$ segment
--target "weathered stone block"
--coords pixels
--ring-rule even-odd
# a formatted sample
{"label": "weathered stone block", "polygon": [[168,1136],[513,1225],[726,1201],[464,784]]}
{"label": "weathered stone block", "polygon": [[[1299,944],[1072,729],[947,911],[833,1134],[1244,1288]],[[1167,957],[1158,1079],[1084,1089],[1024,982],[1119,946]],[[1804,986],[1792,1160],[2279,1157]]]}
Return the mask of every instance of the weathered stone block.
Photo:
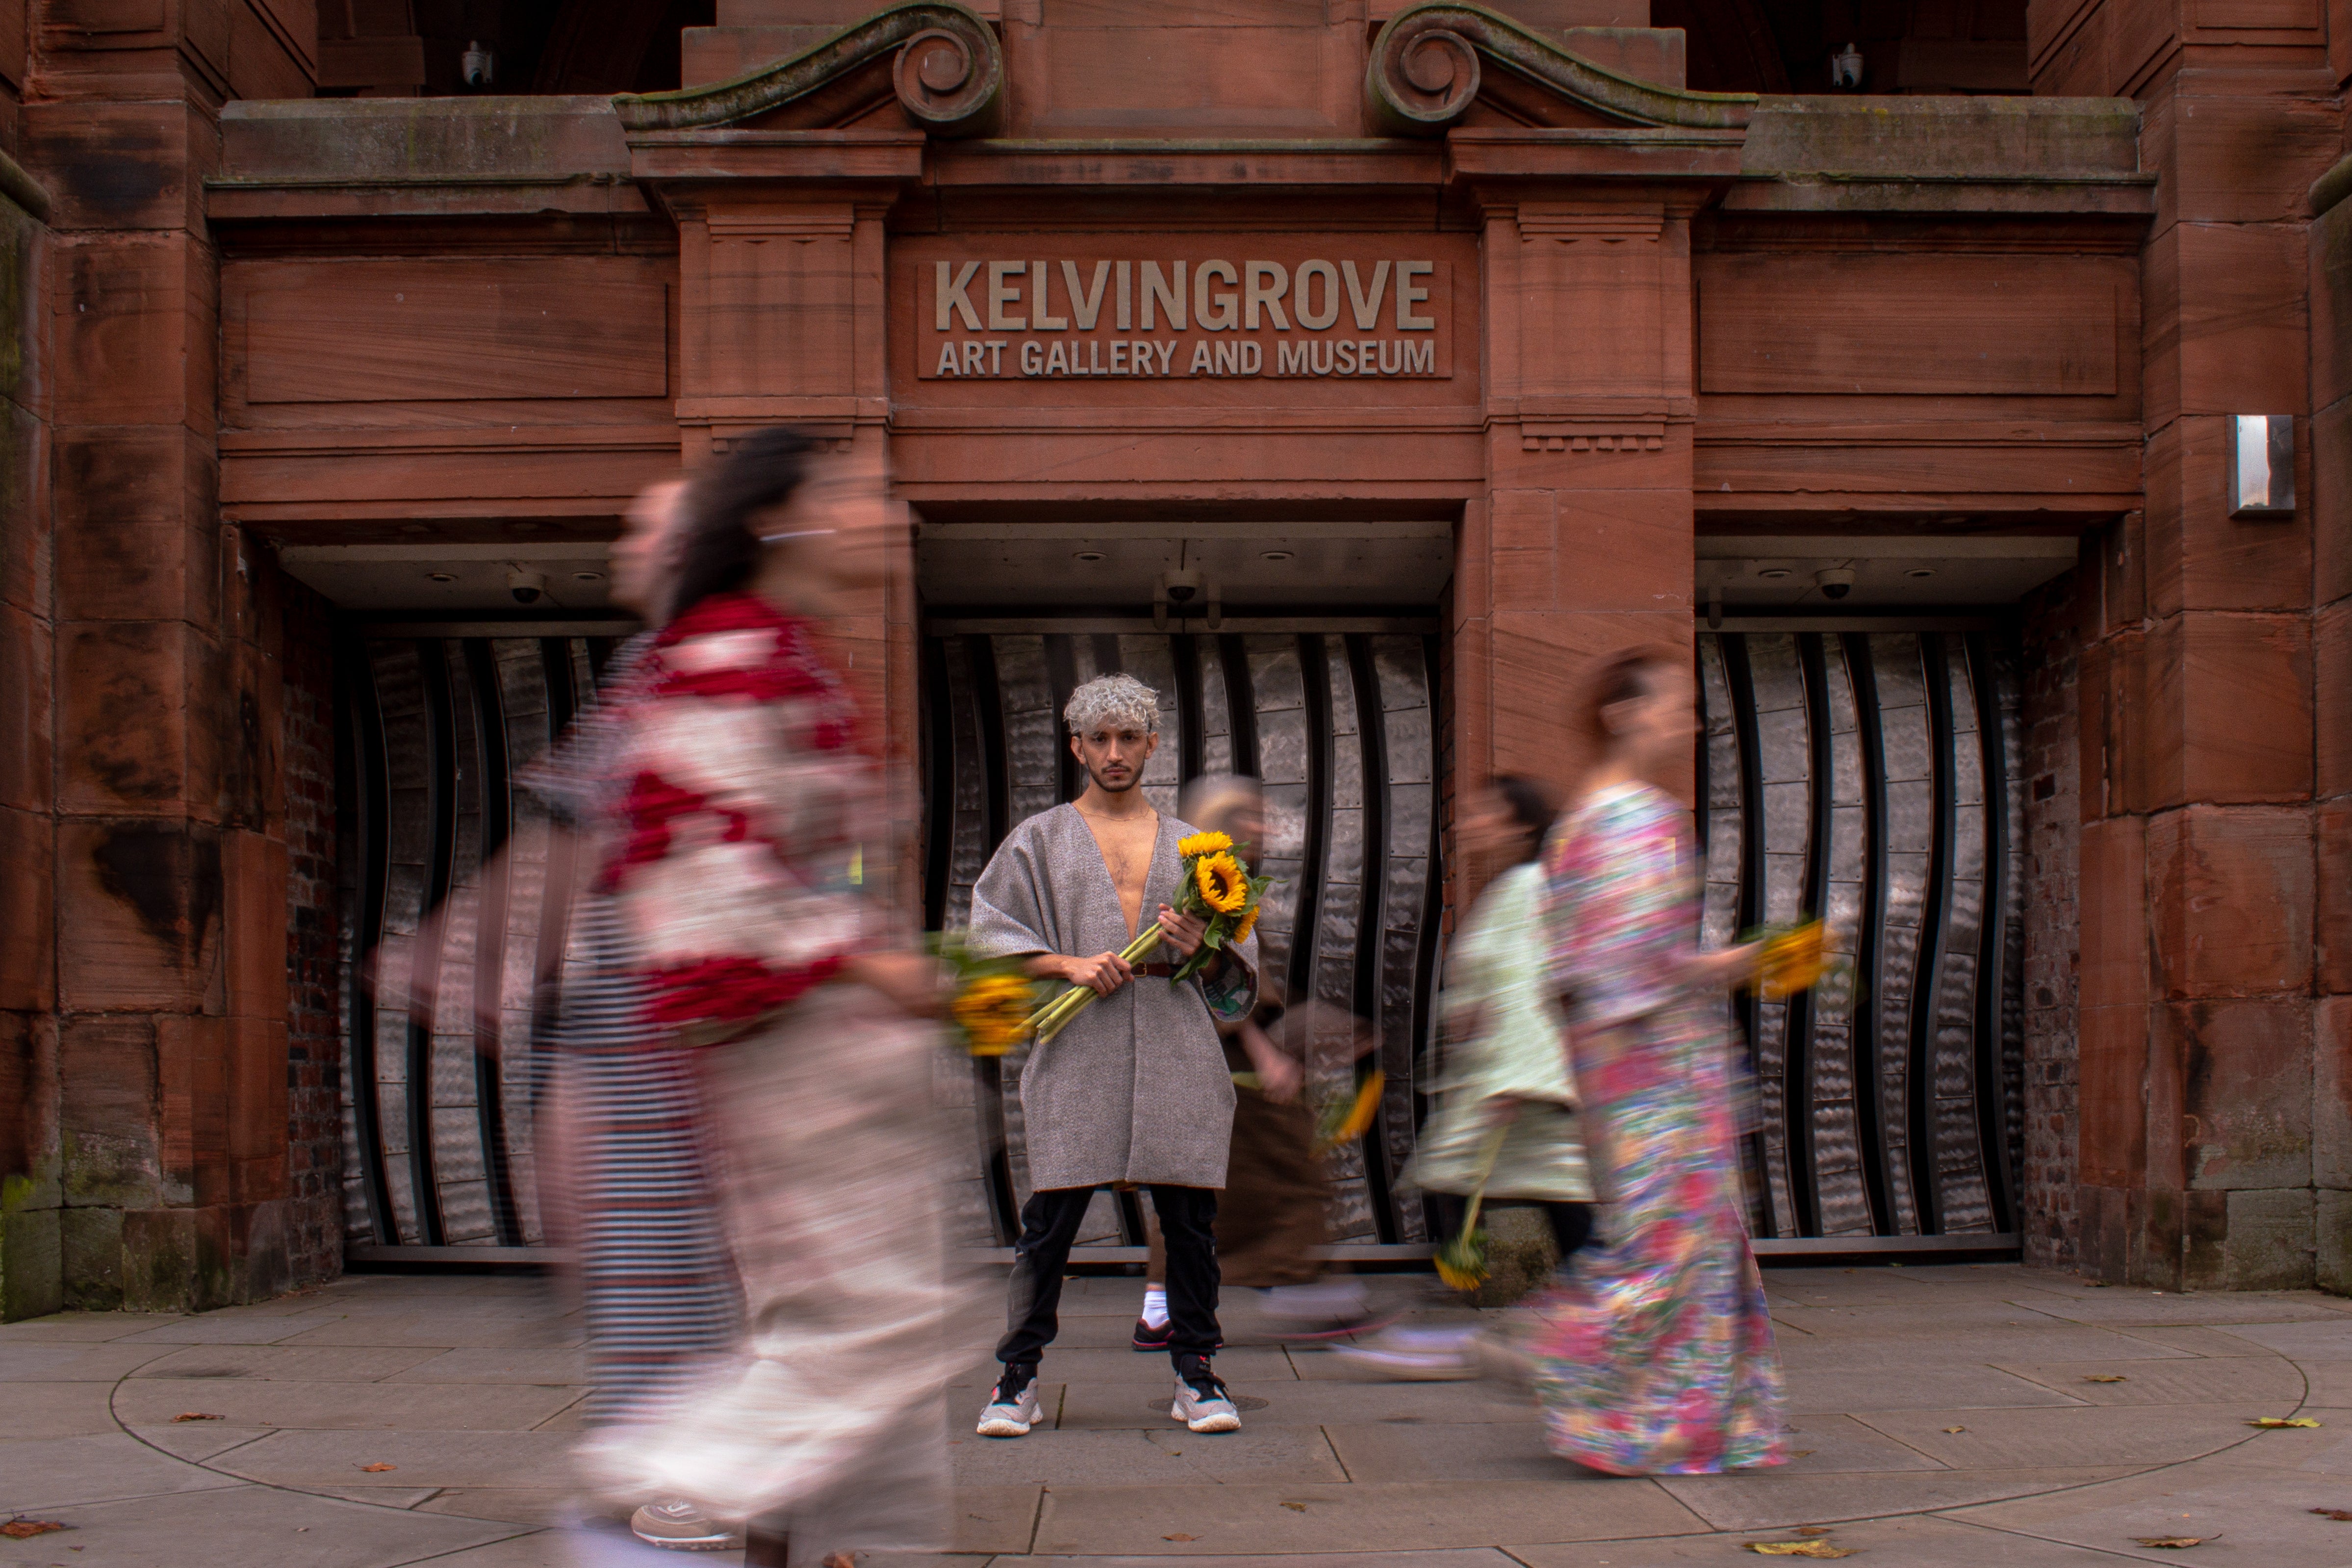
{"label": "weathered stone block", "polygon": [[2321,1190],[2315,1194],[2315,1282],[2317,1288],[2342,1295],[2352,1295],[2352,1191]]}
{"label": "weathered stone block", "polygon": [[2352,1190],[2352,995],[2323,996],[2315,1005],[2313,1069],[2313,1181],[2317,1187]]}
{"label": "weathered stone block", "polygon": [[61,1234],[65,1299],[72,1310],[119,1310],[123,1303],[123,1246],[124,1211],[115,1207],[73,1207],[61,1212]]}
{"label": "weathered stone block", "polygon": [[219,527],[214,520],[211,447],[180,426],[68,431],[56,440],[57,567],[58,612],[65,620],[131,621],[184,620],[194,626],[210,627],[219,614]]}
{"label": "weathered stone block", "polygon": [[66,811],[94,815],[179,815],[209,781],[194,777],[190,763],[190,686],[204,660],[194,645],[204,639],[182,621],[70,623],[60,630],[58,652],[59,721],[61,733],[73,738],[61,761],[58,804]]}
{"label": "weathered stone block", "polygon": [[2239,1290],[2310,1289],[2315,1279],[2315,1193],[2306,1187],[2267,1191],[2237,1191],[2228,1194],[2228,1231],[2224,1248],[2226,1267],[2222,1288]]}
{"label": "weathered stone block", "polygon": [[63,1192],[68,1205],[149,1206],[164,1201],[154,1023],[145,1016],[97,1015],[68,1018],[59,1030],[58,1067]]}
{"label": "weathered stone block", "polygon": [[2308,1065],[2313,1048],[2311,1003],[2296,998],[2284,1000],[2232,999],[2172,1004],[2160,1013],[2179,1068],[2185,1173],[2189,1186],[2210,1189],[2284,1188],[2309,1184],[2312,1176],[2313,1092]]}
{"label": "weathered stone block", "polygon": [[2311,626],[2302,616],[2189,613],[2155,623],[2147,640],[2144,806],[2154,811],[2195,802],[2282,803],[2309,799],[2313,780]]}
{"label": "weathered stone block", "polygon": [[55,1005],[56,970],[51,937],[56,928],[54,872],[55,826],[48,816],[8,806],[0,806],[0,1009],[38,1013]]}
{"label": "weathered stone block", "polygon": [[2168,1000],[2303,991],[2311,983],[2314,868],[2308,812],[2282,807],[2194,805],[2149,819],[2147,857],[2158,984]]}
{"label": "weathered stone block", "polygon": [[59,229],[148,230],[202,230],[202,181],[217,158],[218,135],[210,117],[194,101],[168,100],[107,102],[70,99],[26,106],[24,120],[27,153],[41,170],[52,200],[50,222]]}
{"label": "weathered stone block", "polygon": [[209,252],[185,234],[101,240],[59,248],[52,308],[58,350],[56,417],[60,426],[181,425],[210,434],[218,395],[215,309],[217,282]]}
{"label": "weathered stone block", "polygon": [[2328,404],[2316,410],[2310,423],[2312,492],[2310,507],[2314,558],[2314,591],[2315,602],[2323,605],[2352,595],[2352,398]]}
{"label": "weathered stone block", "polygon": [[67,1005],[78,1012],[143,1007],[165,1011],[221,1010],[226,990],[218,959],[224,889],[217,832],[196,824],[162,820],[101,823],[68,822],[58,827],[60,923],[75,936],[58,952],[58,984]]}
{"label": "weathered stone block", "polygon": [[[2179,419],[2151,436],[2145,451],[2147,587],[2149,613],[2161,617],[2185,610],[2303,611],[2312,604],[2312,545],[2306,510],[2283,519],[2231,517],[2227,503],[2227,469],[2231,427],[2225,417],[2196,416]],[[2289,412],[2293,409],[2248,407],[2234,412]]]}
{"label": "weathered stone block", "polygon": [[196,1310],[199,1303],[196,1288],[197,1211],[186,1208],[132,1210],[123,1214],[122,1257],[123,1310],[134,1311],[185,1311]]}
{"label": "weathered stone block", "polygon": [[12,1210],[0,1205],[0,1322],[60,1311],[65,1306],[60,1246],[60,1212],[55,1208]]}
{"label": "weathered stone block", "polygon": [[0,805],[36,813],[48,810],[52,785],[52,636],[49,622],[17,605],[0,601],[0,732],[9,742],[0,748]]}
{"label": "weathered stone block", "polygon": [[2151,241],[2144,253],[2145,419],[2152,429],[2182,414],[2300,413],[2307,409],[2308,326],[2301,302],[2308,257],[2300,232],[2292,226],[2180,222]]}

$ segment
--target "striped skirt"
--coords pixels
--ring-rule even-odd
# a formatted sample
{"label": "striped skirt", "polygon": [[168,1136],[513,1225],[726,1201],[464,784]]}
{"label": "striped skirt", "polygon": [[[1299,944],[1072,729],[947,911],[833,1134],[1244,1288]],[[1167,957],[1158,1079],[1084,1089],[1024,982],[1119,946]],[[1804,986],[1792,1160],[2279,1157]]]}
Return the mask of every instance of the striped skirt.
{"label": "striped skirt", "polygon": [[719,1358],[739,1348],[742,1328],[741,1297],[713,1194],[698,1052],[654,1047],[646,1040],[640,994],[613,900],[589,892],[576,905],[577,945],[566,972],[556,1039],[572,1177],[569,1199],[594,1386],[585,1412],[592,1426],[659,1420],[671,1401]]}

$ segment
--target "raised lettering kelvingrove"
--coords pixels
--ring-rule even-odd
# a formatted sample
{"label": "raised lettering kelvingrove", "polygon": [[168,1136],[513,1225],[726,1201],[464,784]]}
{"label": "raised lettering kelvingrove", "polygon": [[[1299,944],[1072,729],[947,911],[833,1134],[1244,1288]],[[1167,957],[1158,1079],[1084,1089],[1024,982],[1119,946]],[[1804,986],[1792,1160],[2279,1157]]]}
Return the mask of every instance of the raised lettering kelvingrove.
{"label": "raised lettering kelvingrove", "polygon": [[1208,259],[943,260],[933,262],[929,319],[917,354],[924,378],[1060,377],[1427,377],[1451,375],[1439,353],[1444,274],[1435,261],[1404,258],[1277,261]]}

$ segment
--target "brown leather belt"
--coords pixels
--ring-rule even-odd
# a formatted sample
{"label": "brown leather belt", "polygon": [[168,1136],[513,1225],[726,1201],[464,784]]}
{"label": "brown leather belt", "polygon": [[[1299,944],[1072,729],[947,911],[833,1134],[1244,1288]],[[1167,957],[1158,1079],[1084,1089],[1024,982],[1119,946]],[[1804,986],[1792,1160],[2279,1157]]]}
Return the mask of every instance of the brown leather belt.
{"label": "brown leather belt", "polygon": [[1179,965],[1166,962],[1152,962],[1133,965],[1133,972],[1136,975],[1160,978],[1172,978]]}

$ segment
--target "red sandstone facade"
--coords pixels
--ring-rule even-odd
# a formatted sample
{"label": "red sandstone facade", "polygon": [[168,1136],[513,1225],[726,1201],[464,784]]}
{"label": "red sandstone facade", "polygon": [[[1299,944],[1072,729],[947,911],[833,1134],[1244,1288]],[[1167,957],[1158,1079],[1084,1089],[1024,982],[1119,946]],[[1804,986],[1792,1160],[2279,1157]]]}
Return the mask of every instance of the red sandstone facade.
{"label": "red sandstone facade", "polygon": [[[667,56],[591,4],[565,7],[515,96],[457,95],[447,47],[482,19],[277,0],[37,1],[0,18],[9,402],[0,575],[0,1310],[213,1305],[276,1292],[341,1266],[337,846],[331,605],[281,566],[281,551],[578,545],[593,555],[635,490],[759,426],[787,421],[888,464],[911,525],[1370,522],[1450,529],[1441,754],[1451,779],[1577,768],[1562,710],[1585,658],[1632,641],[1686,642],[1710,611],[1694,572],[1709,541],[2013,541],[2080,540],[2080,564],[2006,610],[2025,648],[2022,1245],[2029,1259],[2164,1287],[2352,1286],[2352,237],[2344,174],[2352,6],[2331,0],[2077,0],[1915,8],[1899,37],[1864,37],[1864,91],[1830,95],[1829,51],[1769,1],[1500,0],[1492,9],[1368,0],[1141,6],[1066,0],[894,6],[726,0]],[[887,737],[898,823],[920,840],[920,619],[913,552],[839,643]],[[2233,518],[2225,479],[2229,417],[2293,416],[2295,510]]]}

